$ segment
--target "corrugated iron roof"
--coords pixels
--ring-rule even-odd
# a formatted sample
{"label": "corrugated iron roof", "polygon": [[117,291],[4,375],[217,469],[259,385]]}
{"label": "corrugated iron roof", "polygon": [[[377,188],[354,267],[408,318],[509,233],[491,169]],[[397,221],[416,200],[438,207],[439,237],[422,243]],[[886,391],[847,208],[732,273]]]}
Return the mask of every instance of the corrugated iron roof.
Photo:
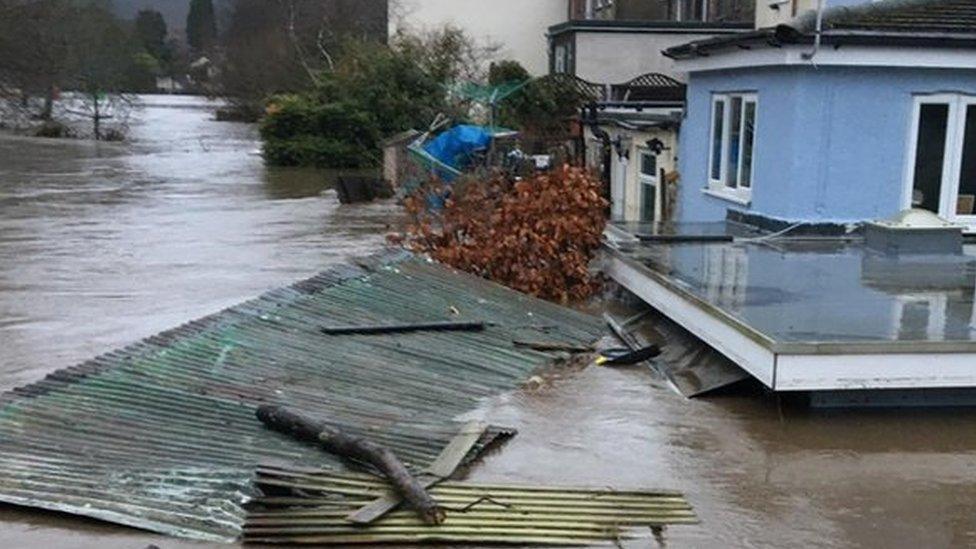
{"label": "corrugated iron roof", "polygon": [[[387,446],[417,470],[430,463],[459,429],[452,419],[476,407],[480,399],[514,388],[553,355],[515,347],[511,341],[537,338],[544,331],[546,340],[575,344],[594,341],[602,330],[599,319],[528,297],[489,282],[398,252],[330,271],[65,370],[0,397],[0,501],[74,513],[164,533],[202,539],[231,540],[239,536],[243,522],[242,505],[254,495],[250,483],[256,464],[271,461],[307,467],[344,469],[338,458],[267,430],[254,418],[255,407],[268,402],[286,405]],[[481,320],[490,324],[484,332],[418,333],[371,336],[326,336],[319,331],[325,325],[455,320]]]}
{"label": "corrugated iron roof", "polygon": [[287,471],[275,468],[263,468],[258,471],[257,485],[268,495],[257,499],[249,506],[244,541],[267,544],[300,544],[333,545],[393,543],[470,542],[506,544],[584,545],[630,538],[642,533],[635,528],[698,523],[692,507],[680,494],[672,492],[583,488],[547,488],[526,486],[478,485],[461,482],[445,482],[430,489],[430,494],[446,510],[446,520],[439,526],[426,525],[409,509],[398,510],[367,526],[352,525],[345,520],[346,514],[387,493],[388,485],[383,481],[370,476]]}

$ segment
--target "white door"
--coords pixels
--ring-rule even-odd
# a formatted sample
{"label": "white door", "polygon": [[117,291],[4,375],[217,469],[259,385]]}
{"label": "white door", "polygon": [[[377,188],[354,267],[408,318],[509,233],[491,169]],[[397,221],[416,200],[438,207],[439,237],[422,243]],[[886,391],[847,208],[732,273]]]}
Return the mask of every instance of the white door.
{"label": "white door", "polygon": [[658,168],[658,156],[654,153],[647,149],[639,149],[638,183],[640,190],[640,222],[652,222],[660,220],[662,216],[661,208],[662,204],[661,189],[659,185]]}
{"label": "white door", "polygon": [[905,207],[920,207],[937,213],[943,218],[969,226],[971,231],[976,231],[976,97],[959,94],[935,94],[916,98],[915,104],[906,183]]}

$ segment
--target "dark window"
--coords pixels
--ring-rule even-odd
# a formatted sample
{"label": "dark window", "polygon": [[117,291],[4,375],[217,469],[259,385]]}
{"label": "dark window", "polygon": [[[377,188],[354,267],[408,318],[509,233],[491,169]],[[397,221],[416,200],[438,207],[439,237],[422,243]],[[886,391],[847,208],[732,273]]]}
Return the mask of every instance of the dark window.
{"label": "dark window", "polygon": [[976,215],[976,165],[976,105],[969,105],[966,110],[966,118],[963,138],[959,190],[956,208],[956,215]]}
{"label": "dark window", "polygon": [[948,121],[949,105],[942,103],[928,103],[920,105],[916,151],[912,204],[939,214]]}
{"label": "dark window", "polygon": [[712,142],[711,169],[711,180],[719,180],[721,177],[722,155],[723,149],[724,127],[724,117],[725,105],[724,101],[720,100],[714,102],[713,108],[712,134],[711,138]]}

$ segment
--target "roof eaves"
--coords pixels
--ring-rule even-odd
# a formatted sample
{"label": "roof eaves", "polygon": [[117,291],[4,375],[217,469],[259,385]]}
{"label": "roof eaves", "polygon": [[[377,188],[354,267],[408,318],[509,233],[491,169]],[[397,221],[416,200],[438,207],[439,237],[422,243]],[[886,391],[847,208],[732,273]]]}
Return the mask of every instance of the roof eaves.
{"label": "roof eaves", "polygon": [[548,36],[553,37],[572,32],[635,33],[690,34],[721,34],[738,33],[749,30],[753,25],[749,22],[712,22],[690,21],[653,21],[631,20],[571,20],[548,27]]}
{"label": "roof eaves", "polygon": [[822,43],[835,46],[848,45],[903,47],[963,48],[976,48],[976,33],[907,32],[879,31],[842,31],[833,30],[822,33]]}
{"label": "roof eaves", "polygon": [[676,60],[707,56],[712,53],[731,48],[748,49],[755,45],[760,45],[776,47],[786,44],[801,43],[806,38],[789,25],[778,25],[780,26],[763,28],[750,32],[742,33],[732,36],[720,36],[691,42],[663,50],[663,55]]}

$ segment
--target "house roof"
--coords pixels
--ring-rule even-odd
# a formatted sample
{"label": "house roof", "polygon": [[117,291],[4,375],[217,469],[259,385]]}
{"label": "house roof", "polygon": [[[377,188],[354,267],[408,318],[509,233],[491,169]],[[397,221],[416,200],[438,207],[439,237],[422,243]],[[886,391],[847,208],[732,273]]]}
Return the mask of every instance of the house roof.
{"label": "house roof", "polygon": [[610,97],[606,100],[616,102],[676,102],[680,104],[684,101],[686,93],[686,85],[672,77],[659,73],[647,73],[638,76],[626,82],[610,85]]}
{"label": "house roof", "polygon": [[888,0],[884,2],[868,4],[862,9],[847,9],[839,10],[831,15],[825,29],[922,33],[976,33],[976,0],[937,0],[933,1],[905,0]]}
{"label": "house roof", "polygon": [[[852,6],[835,7],[824,11],[821,37],[822,43],[838,46],[844,44],[893,46],[976,47],[976,0],[885,0]],[[788,24],[764,28],[750,32],[695,41],[665,50],[664,55],[677,59],[701,57],[727,50],[732,51],[757,47],[779,47],[784,45],[812,43],[816,35],[816,11],[810,10]]]}
{"label": "house roof", "polygon": [[610,20],[571,20],[548,27],[548,33],[551,38],[564,34],[579,32],[618,33],[687,34],[717,34],[741,32],[752,28],[751,23],[729,22],[673,21]]}

